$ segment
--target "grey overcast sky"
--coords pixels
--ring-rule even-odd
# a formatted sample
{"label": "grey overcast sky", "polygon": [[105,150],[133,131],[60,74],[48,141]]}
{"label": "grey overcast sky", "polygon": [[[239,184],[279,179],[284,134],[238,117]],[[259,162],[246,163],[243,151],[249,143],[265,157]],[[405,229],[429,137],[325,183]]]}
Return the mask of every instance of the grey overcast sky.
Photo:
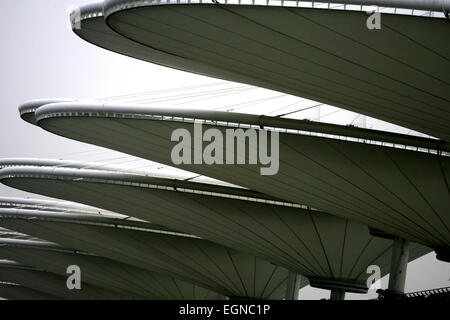
{"label": "grey overcast sky", "polygon": [[[0,158],[13,157],[37,157],[52,158],[79,151],[89,150],[89,145],[83,144],[48,133],[21,120],[17,110],[18,105],[30,99],[43,98],[94,98],[114,96],[131,93],[217,82],[217,80],[177,71],[143,62],[98,48],[80,39],[72,33],[67,24],[68,8],[73,5],[79,5],[93,1],[71,0],[14,0],[3,6],[1,11],[0,28],[2,46],[0,64],[1,75],[0,91],[2,100],[0,116]],[[450,264],[437,261],[433,252],[409,264],[406,288],[406,292],[441,287],[450,286]],[[300,298],[328,298],[330,292],[308,287],[301,291]],[[0,196],[29,196],[31,195],[0,185]],[[347,298],[367,298],[367,296],[348,294]],[[383,288],[387,287],[387,276],[383,280]]]}

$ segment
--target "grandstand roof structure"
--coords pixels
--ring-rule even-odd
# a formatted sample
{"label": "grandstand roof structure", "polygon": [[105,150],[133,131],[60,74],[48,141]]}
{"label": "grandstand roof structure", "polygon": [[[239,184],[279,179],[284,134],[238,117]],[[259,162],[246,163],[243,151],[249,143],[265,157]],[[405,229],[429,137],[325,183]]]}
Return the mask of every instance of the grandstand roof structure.
{"label": "grandstand roof structure", "polygon": [[[74,103],[54,103],[36,108],[35,117],[40,127],[59,135],[80,141],[104,147],[248,188],[288,202],[304,204],[322,211],[348,219],[356,220],[373,228],[439,249],[441,259],[448,259],[450,220],[447,209],[450,205],[448,182],[450,173],[449,148],[445,141],[316,122],[218,111],[169,109],[165,108],[102,104]],[[171,152],[177,142],[171,140],[172,131],[181,127],[194,136],[196,123],[201,123],[204,130],[214,128],[226,135],[226,129],[247,128],[279,132],[279,172],[275,175],[260,176],[260,165],[238,164],[225,166],[220,164],[174,164]],[[191,143],[191,154],[195,153],[196,145]]]}
{"label": "grandstand roof structure", "polygon": [[[285,1],[286,6],[235,4],[227,2],[196,3],[192,2],[108,0],[81,8],[81,27],[73,30],[82,38],[101,47],[143,60],[182,70],[267,88],[322,102],[381,119],[446,140],[450,139],[449,114],[449,76],[446,70],[450,67],[448,58],[449,44],[439,36],[449,32],[450,28],[445,18],[391,13],[382,14],[382,28],[374,31],[366,27],[367,15],[363,5],[382,4],[378,1],[350,1],[361,5],[361,11],[347,10],[345,6],[316,8],[296,7],[299,2]],[[385,6],[437,11],[447,13],[449,9],[448,1],[431,2],[423,1],[382,1]]]}
{"label": "grandstand roof structure", "polygon": [[[0,184],[49,199],[0,197],[0,297],[8,299],[92,299],[213,300],[239,299],[297,300],[299,289],[308,286],[331,290],[330,299],[345,299],[345,293],[368,293],[370,267],[379,267],[381,277],[389,274],[388,289],[379,291],[379,298],[405,298],[407,264],[434,251],[438,260],[450,262],[450,45],[445,36],[450,30],[450,0],[332,0],[328,1],[204,0],[105,0],[77,7],[70,14],[71,29],[79,38],[102,49],[161,66],[221,80],[212,83],[86,100],[55,98],[31,100],[19,106],[20,117],[28,123],[59,136],[95,146],[95,150],[70,153],[74,156],[112,154],[115,158],[87,160],[28,158],[0,158]],[[82,269],[82,290],[69,290],[69,265]],[[339,117],[322,119],[340,111]],[[344,119],[342,112],[354,120]]]}
{"label": "grandstand roof structure", "polygon": [[[55,281],[65,289],[67,275],[66,270],[69,265],[78,265],[82,271],[83,282],[99,288],[103,288],[120,294],[122,298],[131,299],[169,299],[173,300],[186,299],[190,300],[201,299],[224,299],[221,295],[190,283],[139,268],[78,250],[66,248],[46,242],[25,240],[21,241],[10,239],[0,239],[0,258],[14,261],[64,277],[63,281]],[[25,281],[13,281],[25,286],[30,285],[23,279]],[[96,298],[89,295],[85,297]]]}
{"label": "grandstand roof structure", "polygon": [[82,290],[68,290],[66,284],[67,279],[65,276],[61,276],[14,262],[8,261],[0,261],[0,283],[5,282],[14,283],[26,288],[41,292],[63,299],[79,300],[94,299],[96,300],[125,299],[126,297],[123,293],[115,292],[108,289],[96,287],[86,283],[83,286]]}
{"label": "grandstand roof structure", "polygon": [[[371,236],[367,226],[348,220],[329,215],[297,204],[285,202],[243,189],[112,172],[83,169],[44,167],[11,167],[0,170],[0,182],[15,188],[56,198],[87,204],[94,204],[101,208],[132,216],[162,225],[168,226],[173,230],[181,230],[232,248],[253,254],[305,276],[317,287],[331,288],[337,283],[346,285],[348,291],[363,292],[367,290],[365,279],[367,266],[373,264],[380,265],[383,273],[389,272],[392,240]],[[431,250],[416,244],[409,257],[413,260]],[[13,225],[7,220],[0,220],[0,224],[11,229],[24,228],[24,222],[20,221]],[[19,229],[23,232],[46,238],[26,229]],[[6,215],[10,209],[0,210],[0,216]],[[48,239],[59,243],[65,239]],[[21,210],[19,214],[24,215],[25,211]]]}
{"label": "grandstand roof structure", "polygon": [[284,298],[286,288],[287,270],[260,259],[187,234],[177,233],[156,225],[145,222],[84,213],[79,214],[31,209],[6,208],[0,210],[0,224],[4,227],[56,243],[65,247],[78,249],[153,272],[155,272],[192,283],[227,296],[272,299]]}

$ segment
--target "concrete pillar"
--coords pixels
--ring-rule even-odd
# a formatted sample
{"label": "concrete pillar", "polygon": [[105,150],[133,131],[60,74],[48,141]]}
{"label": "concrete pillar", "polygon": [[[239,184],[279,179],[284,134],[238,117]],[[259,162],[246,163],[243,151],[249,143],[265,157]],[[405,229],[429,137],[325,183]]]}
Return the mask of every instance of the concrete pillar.
{"label": "concrete pillar", "polygon": [[389,278],[388,290],[395,293],[403,294],[405,289],[405,282],[406,278],[407,268],[409,253],[409,241],[402,238],[397,237],[392,241],[394,241],[392,251],[391,266]]}
{"label": "concrete pillar", "polygon": [[298,300],[299,292],[301,285],[302,280],[302,276],[294,272],[290,271],[289,270],[286,288],[286,300]]}
{"label": "concrete pillar", "polygon": [[345,300],[345,290],[343,289],[332,289],[330,295],[330,300]]}

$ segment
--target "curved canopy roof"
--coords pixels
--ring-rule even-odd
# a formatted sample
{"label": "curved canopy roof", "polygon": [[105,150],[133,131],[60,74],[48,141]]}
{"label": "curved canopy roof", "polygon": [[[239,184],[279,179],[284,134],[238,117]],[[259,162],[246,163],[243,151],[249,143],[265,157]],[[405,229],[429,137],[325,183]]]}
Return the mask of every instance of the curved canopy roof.
{"label": "curved canopy roof", "polygon": [[[94,204],[102,208],[152,221],[176,230],[192,233],[221,244],[256,255],[308,277],[313,285],[329,288],[334,280],[346,284],[350,291],[365,291],[366,266],[373,264],[381,266],[383,274],[389,273],[392,241],[371,236],[367,227],[358,223],[333,216],[295,204],[282,202],[272,199],[251,197],[247,190],[182,181],[115,173],[98,172],[91,170],[76,170],[69,168],[18,168],[0,169],[0,179],[2,183],[17,188],[40,194],[87,204]],[[414,245],[409,258],[414,259],[430,251],[422,246]],[[3,224],[12,229],[16,228],[8,223]],[[21,228],[24,222],[18,222]]]}
{"label": "curved canopy roof", "polygon": [[32,237],[21,233],[3,228],[0,227],[0,241],[1,241],[5,239],[26,240],[39,240],[37,239]]}
{"label": "curved canopy roof", "polygon": [[[203,123],[203,130],[211,128],[217,129],[225,136],[228,128],[255,128],[258,122],[267,130],[279,130],[279,172],[275,175],[260,176],[260,165],[181,164],[176,167],[258,191],[280,199],[308,205],[329,213],[361,222],[374,228],[434,247],[448,247],[450,243],[450,201],[448,185],[450,164],[447,144],[436,145],[434,140],[387,134],[390,143],[384,142],[384,137],[372,138],[360,138],[364,135],[372,136],[372,130],[360,130],[354,133],[344,127],[333,125],[334,134],[328,133],[329,125],[324,126],[324,134],[317,122],[312,130],[299,121],[234,113],[119,106],[65,103],[45,105],[36,111],[36,118],[41,127],[54,133],[77,140],[105,147],[175,167],[171,158],[172,149],[178,142],[170,141],[174,129],[186,129],[194,137],[194,123]],[[191,142],[191,154],[196,146]],[[335,136],[340,128],[342,135]]]}
{"label": "curved canopy roof", "polygon": [[[80,27],[74,31],[83,38],[99,46],[134,57],[183,70],[254,85],[307,98],[374,117],[446,140],[450,139],[449,76],[447,71],[450,67],[449,56],[450,48],[448,42],[442,40],[442,35],[449,33],[450,27],[445,19],[391,14],[382,14],[380,30],[371,30],[366,27],[367,13],[344,10],[325,10],[309,8],[220,4],[183,4],[167,3],[163,5],[150,1],[109,0],[105,2],[105,21],[99,5],[96,9],[100,16],[84,15]],[[112,28],[118,34],[110,34]],[[96,8],[91,6],[88,11]]]}
{"label": "curved canopy roof", "polygon": [[43,105],[54,103],[60,103],[64,102],[75,101],[72,99],[38,99],[34,100],[28,101],[20,106],[19,107],[19,113],[21,118],[25,121],[31,124],[36,125],[37,125],[34,115],[35,112],[37,108]]}
{"label": "curved canopy roof", "polygon": [[97,300],[106,299],[124,299],[125,295],[102,288],[96,287],[86,283],[82,283],[82,290],[69,290],[66,285],[67,276],[62,276],[12,262],[4,261],[0,261],[0,282],[6,282],[18,284],[24,287],[49,294],[64,299],[93,299]]}
{"label": "curved canopy roof", "polygon": [[104,288],[119,293],[128,299],[186,299],[190,300],[199,299],[221,299],[223,296],[195,285],[156,273],[151,272],[102,257],[60,247],[54,247],[35,241],[19,241],[0,239],[0,257],[15,261],[62,276],[67,277],[66,270],[69,265],[78,265],[82,271],[82,282],[98,287]]}
{"label": "curved canopy roof", "polygon": [[89,4],[80,7],[80,16],[72,15],[73,32],[86,41],[102,48],[128,56],[149,62],[173,68],[184,71],[187,71],[204,75],[210,75],[220,72],[224,72],[221,69],[198,62],[187,59],[158,50],[157,48],[153,49],[135,42],[127,38],[122,36],[107,26],[103,13],[103,2]]}
{"label": "curved canopy roof", "polygon": [[0,224],[5,227],[57,243],[70,248],[75,248],[150,271],[159,273],[196,284],[227,296],[245,297],[269,299],[283,299],[286,291],[287,270],[255,257],[189,235],[165,231],[149,223],[140,222],[139,227],[127,220],[110,219],[106,217],[91,216],[23,209],[0,209]]}
{"label": "curved canopy roof", "polygon": [[51,295],[41,291],[37,291],[26,287],[15,284],[9,283],[0,283],[0,297],[10,300],[59,300],[62,298],[55,296]]}

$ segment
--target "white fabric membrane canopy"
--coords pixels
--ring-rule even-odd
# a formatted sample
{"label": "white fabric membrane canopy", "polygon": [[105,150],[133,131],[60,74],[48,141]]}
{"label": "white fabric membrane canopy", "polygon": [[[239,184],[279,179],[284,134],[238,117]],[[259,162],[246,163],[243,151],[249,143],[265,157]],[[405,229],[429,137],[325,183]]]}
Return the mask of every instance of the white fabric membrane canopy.
{"label": "white fabric membrane canopy", "polygon": [[75,28],[74,32],[85,40],[104,48],[143,60],[186,71],[253,85],[303,97],[377,118],[446,140],[450,139],[450,89],[449,63],[450,44],[441,37],[450,32],[450,26],[446,19],[392,14],[381,14],[381,30],[371,30],[366,27],[367,13],[341,10],[254,5],[173,3],[161,5],[150,1],[105,0],[105,11],[102,3],[82,7],[81,29]]}
{"label": "white fabric membrane canopy", "polygon": [[[123,152],[135,156],[196,173],[261,192],[275,198],[306,205],[343,218],[358,221],[373,228],[435,248],[444,260],[450,243],[450,201],[448,183],[450,173],[449,146],[434,140],[362,129],[355,130],[334,125],[321,125],[317,122],[306,126],[304,121],[225,112],[198,110],[184,110],[149,107],[100,104],[55,103],[39,107],[35,114],[39,126],[58,135]],[[279,132],[279,171],[274,175],[260,175],[261,164],[248,164],[249,151],[255,151],[256,145],[249,146],[247,138],[237,137],[234,150],[226,150],[226,143],[223,143],[223,153],[236,152],[238,143],[246,144],[245,164],[224,165],[220,164],[174,164],[171,151],[179,142],[170,140],[175,129],[185,129],[194,138],[196,123],[202,123],[203,131],[216,128],[225,138],[227,129],[253,128],[259,131]],[[192,142],[189,149],[192,155],[199,151],[199,146]],[[209,144],[203,140],[200,152]]]}
{"label": "white fabric membrane canopy", "polygon": [[[380,265],[383,276],[389,272],[392,240],[373,236],[366,225],[387,236],[400,236],[433,248],[443,260],[450,260],[449,169],[450,108],[449,44],[441,38],[450,31],[448,22],[443,19],[382,13],[382,29],[374,31],[366,28],[367,15],[363,12],[308,8],[215,4],[167,4],[163,6],[147,1],[109,0],[81,7],[81,28],[73,30],[80,37],[103,48],[143,60],[186,71],[267,88],[317,101],[394,123],[441,139],[426,139],[383,132],[294,120],[231,113],[153,108],[133,108],[124,105],[82,104],[71,99],[49,99],[29,102],[20,107],[21,117],[26,121],[62,136],[108,148],[172,166],[171,151],[175,144],[170,138],[174,129],[185,129],[194,136],[194,123],[202,123],[204,130],[215,129],[224,134],[226,129],[239,127],[280,132],[280,167],[276,176],[260,176],[260,165],[178,165],[179,168],[245,187],[251,190],[124,173],[117,168],[89,170],[70,162],[24,161],[7,160],[0,164],[1,183],[23,190],[94,206],[102,209],[67,203],[0,198],[0,225],[16,232],[0,228],[0,257],[24,263],[0,262],[0,295],[7,298],[120,299],[126,298],[177,299],[217,299],[225,296],[270,299],[285,298],[288,270],[307,276],[312,286],[329,289],[337,288],[355,292],[366,292],[367,265]],[[64,267],[70,261],[77,261],[86,272],[87,288],[81,293],[66,291]],[[410,261],[425,254],[431,250],[413,242],[410,248]],[[62,245],[57,250],[40,238]],[[112,276],[101,275],[105,267]]]}
{"label": "white fabric membrane canopy", "polygon": [[69,290],[66,284],[67,276],[62,275],[58,275],[38,269],[15,263],[0,261],[0,283],[2,282],[13,283],[33,290],[38,291],[57,297],[60,299],[83,299],[81,300],[90,299],[100,300],[105,299],[123,299],[127,297],[122,293],[111,291],[108,289],[97,287],[87,283],[83,283],[82,290]]}
{"label": "white fabric membrane canopy", "polygon": [[[374,264],[380,265],[383,275],[390,271],[392,240],[370,236],[368,227],[359,223],[327,214],[291,203],[282,202],[277,199],[246,190],[185,181],[141,176],[123,173],[56,167],[9,167],[0,170],[0,179],[2,183],[15,188],[48,196],[77,202],[132,216],[170,227],[171,229],[190,233],[234,249],[249,253],[308,277],[312,285],[330,289],[338,283],[349,291],[366,292],[367,266]],[[415,243],[411,248],[410,259],[414,260],[431,250]],[[44,223],[34,219],[29,222],[18,221],[13,227],[8,222],[3,226],[13,229],[21,228],[26,224]],[[65,239],[50,239],[42,237],[62,244]],[[55,230],[66,227],[53,223]],[[26,230],[19,230],[26,233],[36,234]],[[95,252],[89,248],[83,248],[88,251]],[[128,262],[138,258],[128,258]],[[67,231],[66,237],[73,231]]]}
{"label": "white fabric membrane canopy", "polygon": [[119,219],[103,216],[28,209],[8,209],[0,209],[0,224],[4,227],[56,243],[69,248],[75,248],[155,273],[192,283],[226,296],[262,299],[279,299],[284,298],[286,291],[287,270],[255,257],[190,235],[172,232],[153,224],[125,219]]}
{"label": "white fabric membrane canopy", "polygon": [[[0,258],[15,261],[64,277],[63,282],[55,281],[59,285],[66,286],[67,275],[66,271],[69,265],[78,265],[82,273],[82,282],[100,288],[114,292],[123,299],[187,299],[191,300],[198,299],[224,299],[221,295],[190,283],[139,268],[102,257],[72,249],[68,249],[58,246],[50,246],[49,243],[33,241],[20,241],[8,239],[0,239]],[[14,278],[5,276],[5,280],[34,288],[34,284],[18,280],[13,282]],[[88,295],[84,297],[97,298]]]}

